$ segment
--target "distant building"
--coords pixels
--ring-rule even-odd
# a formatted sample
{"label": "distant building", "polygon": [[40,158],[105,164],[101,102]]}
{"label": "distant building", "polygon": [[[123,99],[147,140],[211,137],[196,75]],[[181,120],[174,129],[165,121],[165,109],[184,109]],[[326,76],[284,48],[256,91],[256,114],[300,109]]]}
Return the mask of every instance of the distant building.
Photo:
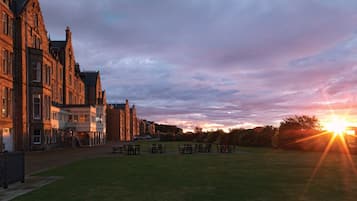
{"label": "distant building", "polygon": [[172,135],[183,134],[183,130],[174,125],[167,125],[161,124],[157,124],[155,125],[156,129],[156,134],[160,135],[161,134],[168,134]]}
{"label": "distant building", "polygon": [[139,134],[138,121],[136,112],[136,108],[134,104],[131,109],[130,107],[130,132],[132,135],[133,136],[138,136]]}
{"label": "distant building", "polygon": [[140,120],[139,123],[140,127],[139,125],[139,134],[142,135],[156,135],[156,132],[155,123],[151,121],[144,120]]}
{"label": "distant building", "polygon": [[126,102],[122,104],[109,104],[107,110],[107,125],[108,139],[110,140],[117,141],[115,140],[124,141],[132,141],[134,135],[137,135],[137,124],[136,109],[134,105],[132,109],[129,106],[129,102],[127,99]]}

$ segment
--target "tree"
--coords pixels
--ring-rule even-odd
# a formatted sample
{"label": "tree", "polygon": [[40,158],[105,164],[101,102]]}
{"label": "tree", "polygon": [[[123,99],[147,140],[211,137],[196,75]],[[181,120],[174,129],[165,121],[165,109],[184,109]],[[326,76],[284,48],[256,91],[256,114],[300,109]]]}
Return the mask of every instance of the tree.
{"label": "tree", "polygon": [[196,128],[195,126],[194,133],[196,134],[200,134],[204,131],[203,130],[202,128],[197,126]]}
{"label": "tree", "polygon": [[304,115],[300,116],[296,115],[295,116],[289,117],[284,119],[280,124],[280,131],[285,130],[300,130],[304,129],[309,130],[309,129],[318,130],[321,128],[319,120],[314,116],[310,116]]}
{"label": "tree", "polygon": [[290,149],[301,149],[299,150],[315,149],[316,145],[321,138],[314,138],[308,141],[300,141],[303,139],[319,134],[321,131],[321,127],[319,121],[315,116],[310,116],[304,115],[300,116],[296,115],[295,116],[289,117],[283,120],[280,124],[279,132],[278,137],[278,143],[280,147]]}

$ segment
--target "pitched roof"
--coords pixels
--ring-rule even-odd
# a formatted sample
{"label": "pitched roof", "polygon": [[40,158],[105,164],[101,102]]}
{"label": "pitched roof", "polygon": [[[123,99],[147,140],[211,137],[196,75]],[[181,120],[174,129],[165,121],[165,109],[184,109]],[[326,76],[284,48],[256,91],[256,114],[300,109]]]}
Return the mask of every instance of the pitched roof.
{"label": "pitched roof", "polygon": [[81,71],[80,76],[84,82],[87,86],[96,86],[98,77],[99,77],[99,72],[97,71],[95,72],[82,72]]}
{"label": "pitched roof", "polygon": [[115,109],[125,109],[126,105],[127,104],[108,104],[111,106]]}
{"label": "pitched roof", "polygon": [[66,41],[50,41],[50,44],[51,48],[59,48],[57,49],[65,48],[67,43]]}

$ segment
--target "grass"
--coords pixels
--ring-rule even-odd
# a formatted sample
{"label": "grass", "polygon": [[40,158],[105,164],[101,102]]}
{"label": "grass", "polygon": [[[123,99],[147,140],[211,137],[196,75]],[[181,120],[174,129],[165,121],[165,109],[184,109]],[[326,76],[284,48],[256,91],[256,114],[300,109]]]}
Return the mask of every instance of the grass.
{"label": "grass", "polygon": [[[182,155],[175,154],[157,155],[143,154],[139,156],[118,156],[79,161],[67,166],[54,169],[40,174],[44,176],[62,176],[63,179],[16,199],[17,201],[60,200],[70,201],[74,200],[129,201],[235,201],[276,201],[299,200],[334,201],[341,200],[354,201],[357,196],[357,177],[353,172],[345,156],[340,154],[329,154],[316,176],[308,186],[307,184],[321,153],[308,153],[292,151],[285,151],[261,148],[239,148],[239,152],[232,154],[204,154]],[[176,144],[168,144],[169,149],[176,150]],[[354,161],[357,156],[353,156]]]}

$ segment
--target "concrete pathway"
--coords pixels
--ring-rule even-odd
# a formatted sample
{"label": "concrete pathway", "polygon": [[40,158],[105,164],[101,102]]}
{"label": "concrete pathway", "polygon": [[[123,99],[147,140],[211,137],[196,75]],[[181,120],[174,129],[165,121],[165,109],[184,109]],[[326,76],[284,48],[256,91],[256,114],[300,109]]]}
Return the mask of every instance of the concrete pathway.
{"label": "concrete pathway", "polygon": [[62,177],[44,177],[32,176],[30,177],[25,178],[25,183],[16,183],[11,185],[10,184],[8,189],[5,189],[1,188],[0,191],[0,200],[3,201],[8,201],[37,189],[56,181]]}

